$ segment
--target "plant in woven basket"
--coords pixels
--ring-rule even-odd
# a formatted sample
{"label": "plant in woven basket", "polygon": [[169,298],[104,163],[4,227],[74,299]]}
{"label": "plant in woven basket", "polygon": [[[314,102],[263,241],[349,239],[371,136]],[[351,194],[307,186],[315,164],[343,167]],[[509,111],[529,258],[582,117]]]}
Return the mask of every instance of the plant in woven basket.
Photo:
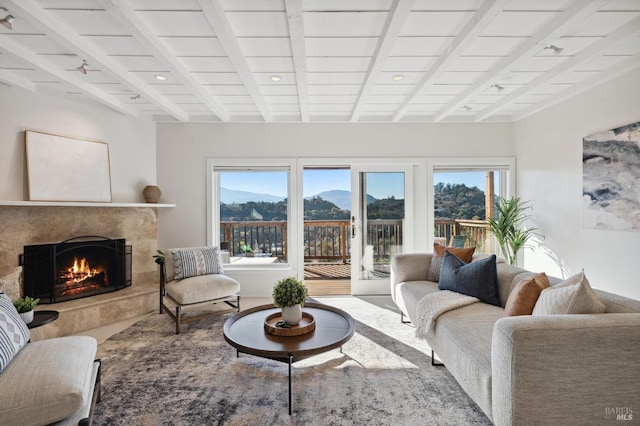
{"label": "plant in woven basket", "polygon": [[308,295],[308,290],[304,284],[294,277],[288,277],[278,281],[274,287],[272,295],[273,296],[274,304],[278,307],[290,307],[299,304],[303,306],[304,302]]}

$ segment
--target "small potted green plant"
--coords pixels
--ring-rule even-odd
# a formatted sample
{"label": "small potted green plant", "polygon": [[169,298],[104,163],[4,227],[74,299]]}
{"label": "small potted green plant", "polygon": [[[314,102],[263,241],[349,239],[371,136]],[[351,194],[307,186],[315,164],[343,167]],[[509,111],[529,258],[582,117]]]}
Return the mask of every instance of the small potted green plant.
{"label": "small potted green plant", "polygon": [[154,262],[160,265],[164,264],[165,262],[165,254],[164,252],[160,250],[156,250],[156,254],[154,256],[153,254]]}
{"label": "small potted green plant", "polygon": [[34,315],[33,309],[38,303],[40,299],[34,299],[28,296],[18,299],[13,302],[16,309],[25,323],[29,324],[33,321]]}
{"label": "small potted green plant", "polygon": [[250,245],[244,243],[240,245],[240,249],[242,253],[243,253],[245,257],[253,257],[254,255],[253,251]]}
{"label": "small potted green plant", "polygon": [[302,307],[308,295],[308,290],[304,284],[294,277],[288,277],[278,281],[274,287],[272,294],[275,306],[282,308],[282,315],[283,319],[287,325],[294,325],[298,324],[302,317]]}

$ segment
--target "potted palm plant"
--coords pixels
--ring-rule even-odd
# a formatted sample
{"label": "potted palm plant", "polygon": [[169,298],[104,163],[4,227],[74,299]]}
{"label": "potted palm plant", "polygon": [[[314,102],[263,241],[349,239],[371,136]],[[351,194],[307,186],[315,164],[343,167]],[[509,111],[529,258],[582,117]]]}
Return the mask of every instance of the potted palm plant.
{"label": "potted palm plant", "polygon": [[23,320],[26,324],[30,324],[34,318],[34,312],[33,310],[39,301],[39,299],[34,299],[28,296],[18,299],[13,302],[14,306],[20,315]]}
{"label": "potted palm plant", "polygon": [[287,325],[294,325],[298,324],[302,317],[302,307],[308,295],[308,290],[304,284],[294,277],[288,277],[278,281],[274,287],[272,294],[275,306],[282,308],[282,317]]}
{"label": "potted palm plant", "polygon": [[531,217],[525,212],[531,208],[528,201],[523,201],[518,197],[505,198],[503,197],[497,197],[496,204],[496,209],[497,213],[496,217],[488,218],[489,226],[490,230],[494,235],[503,254],[511,265],[517,265],[517,255],[531,237],[536,234],[536,228],[525,228],[523,223]]}

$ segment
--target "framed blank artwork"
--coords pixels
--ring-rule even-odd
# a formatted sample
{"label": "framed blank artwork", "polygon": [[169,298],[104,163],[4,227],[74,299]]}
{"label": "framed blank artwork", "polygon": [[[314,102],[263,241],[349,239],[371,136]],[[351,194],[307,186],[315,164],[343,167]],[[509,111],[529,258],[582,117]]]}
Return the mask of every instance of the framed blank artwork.
{"label": "framed blank artwork", "polygon": [[25,138],[29,201],[38,201],[111,202],[109,147],[107,143],[91,141],[31,131],[25,131]]}

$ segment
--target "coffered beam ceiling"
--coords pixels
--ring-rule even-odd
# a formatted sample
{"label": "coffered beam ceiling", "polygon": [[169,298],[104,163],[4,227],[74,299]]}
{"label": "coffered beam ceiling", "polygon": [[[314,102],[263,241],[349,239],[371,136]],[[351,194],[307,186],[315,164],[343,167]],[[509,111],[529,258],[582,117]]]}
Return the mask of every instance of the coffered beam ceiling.
{"label": "coffered beam ceiling", "polygon": [[253,101],[261,114],[265,122],[273,121],[273,117],[266,104],[263,96],[256,81],[239,44],[227,19],[223,8],[219,0],[197,0],[208,22],[231,62]]}
{"label": "coffered beam ceiling", "polygon": [[17,74],[18,73],[8,71],[0,68],[0,81],[5,83],[9,85],[14,85],[30,91],[35,91],[36,87],[34,83],[29,80],[22,77]]}
{"label": "coffered beam ceiling", "polygon": [[605,37],[568,59],[553,68],[535,79],[529,83],[519,88],[475,117],[477,122],[485,119],[516,101],[520,98],[530,93],[537,88],[581,64],[598,57],[602,52],[624,40],[633,36],[637,37],[640,32],[640,16],[625,25],[613,33]]}
{"label": "coffered beam ceiling", "polygon": [[512,70],[524,61],[531,58],[565,34],[571,26],[596,12],[607,0],[592,1],[580,0],[575,0],[567,9],[553,19],[512,53],[498,63],[468,89],[448,105],[433,120],[440,121],[450,115],[472,99],[487,89],[492,83],[499,82],[510,74]]}
{"label": "coffered beam ceiling", "polygon": [[402,104],[399,110],[396,111],[392,118],[393,121],[399,121],[406,113],[409,107],[417,98],[421,96],[427,86],[431,85],[441,77],[445,71],[446,67],[453,63],[473,41],[475,41],[503,9],[510,0],[490,0],[484,2],[480,8],[467,23],[437,60],[431,70],[424,75],[409,96]]}
{"label": "coffered beam ceiling", "polygon": [[77,74],[70,73],[64,68],[59,66],[42,56],[38,55],[27,49],[23,46],[7,38],[2,38],[0,41],[0,47],[6,51],[44,70],[92,97],[96,100],[124,114],[137,117],[139,113],[136,109],[121,102],[116,98],[102,90],[88,83]]}
{"label": "coffered beam ceiling", "polygon": [[382,37],[379,40],[373,59],[366,76],[364,84],[360,92],[354,109],[351,117],[351,121],[357,121],[361,114],[365,104],[378,80],[380,79],[383,68],[391,53],[393,47],[411,11],[413,0],[395,0],[388,15]]}
{"label": "coffered beam ceiling", "polygon": [[[31,91],[42,91],[77,100],[96,101],[130,116],[146,115],[160,121],[263,122],[447,122],[514,121],[638,68],[640,49],[640,0],[142,0],[0,0],[0,6],[15,17],[12,30],[0,25],[0,83]],[[77,71],[84,59],[88,64],[86,75]]]}
{"label": "coffered beam ceiling", "polygon": [[[125,0],[98,0],[98,3],[107,11],[125,28],[132,34],[134,38],[169,70],[172,74],[177,76],[187,88],[191,90],[199,100],[209,108],[217,117],[223,121],[229,121],[229,117],[227,113],[223,111],[218,103],[214,100],[212,96],[207,94],[207,90],[189,71],[151,30],[148,26],[135,12]],[[136,91],[141,92],[140,88],[136,85]]]}
{"label": "coffered beam ceiling", "polygon": [[306,54],[304,35],[303,10],[302,0],[285,0],[286,10],[289,27],[289,34],[293,58],[298,99],[301,120],[304,122],[309,122],[307,77]]}

